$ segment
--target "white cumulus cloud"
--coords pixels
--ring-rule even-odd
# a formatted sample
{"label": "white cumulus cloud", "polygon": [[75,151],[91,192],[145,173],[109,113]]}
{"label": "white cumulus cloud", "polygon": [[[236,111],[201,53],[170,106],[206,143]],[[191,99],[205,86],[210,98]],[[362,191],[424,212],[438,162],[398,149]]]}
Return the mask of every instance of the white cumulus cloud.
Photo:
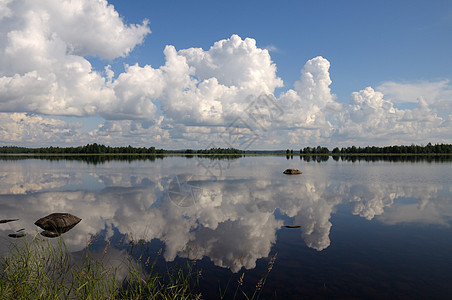
{"label": "white cumulus cloud", "polygon": [[358,141],[362,143],[387,144],[413,143],[414,142],[421,143],[432,138],[438,139],[442,138],[449,139],[451,138],[450,134],[445,132],[445,128],[447,128],[447,121],[440,117],[433,108],[426,103],[423,98],[419,98],[417,106],[412,109],[397,109],[392,102],[384,98],[384,94],[374,90],[371,86],[360,91],[352,93],[349,104],[345,108],[338,116],[338,125],[334,134],[337,140],[347,141],[351,143]]}
{"label": "white cumulus cloud", "polygon": [[[25,113],[27,120],[38,117],[55,122],[62,116],[93,117],[106,122],[95,130],[74,133],[73,141],[83,135],[95,142],[98,134],[103,141],[120,144],[146,145],[145,135],[149,134],[164,147],[203,147],[212,142],[219,144],[225,141],[224,136],[234,126],[244,128],[236,144],[219,146],[233,146],[243,149],[251,144],[243,142],[248,137],[256,148],[278,148],[323,145],[332,146],[376,144],[443,142],[452,142],[451,86],[449,80],[413,82],[409,83],[385,82],[376,87],[366,87],[352,94],[348,104],[338,100],[331,89],[330,61],[320,56],[309,59],[301,69],[300,79],[276,96],[274,91],[285,86],[277,73],[277,67],[270,55],[271,47],[259,48],[255,39],[234,34],[216,42],[208,49],[196,48],[180,49],[168,44],[163,51],[165,62],[162,66],[141,65],[137,63],[125,66],[124,71],[115,74],[108,63],[103,72],[96,71],[90,61],[94,57],[109,61],[127,56],[151,33],[148,20],[144,20],[139,24],[126,24],[114,7],[106,1],[70,0],[9,0],[0,2],[0,105],[2,136],[5,143],[29,144],[51,140],[49,131],[40,139],[44,127],[30,128],[26,133],[21,126],[9,126],[16,113]],[[266,111],[261,119],[249,112],[262,94],[273,101],[272,107],[258,106]],[[54,141],[66,143],[58,129]],[[68,123],[54,128],[78,126]]]}
{"label": "white cumulus cloud", "polygon": [[24,113],[0,113],[0,143],[8,145],[15,145],[23,143],[24,141],[30,145],[37,143],[44,143],[49,145],[53,145],[56,143],[63,143],[72,144],[74,140],[78,141],[83,140],[86,136],[81,129],[83,124],[77,123],[65,122],[61,120],[37,115],[31,115]]}
{"label": "white cumulus cloud", "polygon": [[[31,1],[24,0],[8,2],[2,8],[3,16],[0,20],[0,112],[28,112],[51,115],[88,116],[101,114],[109,118],[125,116],[135,112],[130,106],[140,110],[141,114],[152,114],[155,110],[150,103],[144,103],[140,97],[130,98],[116,97],[113,89],[106,85],[106,80],[101,74],[93,70],[91,64],[84,56],[97,56],[108,59],[127,55],[150,31],[146,20],[140,25],[125,25],[114,8],[105,1]],[[114,114],[110,111],[115,107]]]}
{"label": "white cumulus cloud", "polygon": [[382,92],[395,103],[417,103],[419,98],[421,98],[425,100],[427,104],[432,105],[437,108],[446,109],[451,110],[452,88],[449,80],[441,80],[439,81],[424,81],[404,83],[394,82],[385,82],[378,86],[377,89]]}

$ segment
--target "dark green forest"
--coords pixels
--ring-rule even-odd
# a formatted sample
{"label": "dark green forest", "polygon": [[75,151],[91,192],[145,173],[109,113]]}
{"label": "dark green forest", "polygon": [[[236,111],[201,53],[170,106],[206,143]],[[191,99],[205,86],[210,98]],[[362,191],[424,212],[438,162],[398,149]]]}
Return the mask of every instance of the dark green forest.
{"label": "dark green forest", "polygon": [[180,153],[189,154],[243,154],[244,151],[232,148],[215,148],[200,150],[194,150],[190,149],[184,150],[171,150],[157,149],[154,147],[134,147],[130,146],[122,147],[115,147],[107,146],[100,144],[95,143],[82,146],[74,147],[52,147],[31,148],[12,146],[6,146],[0,147],[0,153],[5,154],[69,154],[67,155],[74,154],[141,154],[146,155],[167,154]]}
{"label": "dark green forest", "polygon": [[[157,149],[154,147],[134,147],[130,146],[116,147],[107,146],[100,144],[94,143],[82,146],[74,147],[51,147],[30,148],[14,146],[4,146],[0,147],[0,154],[83,154],[140,154],[145,155],[180,154],[197,155],[195,154],[208,155],[239,155],[247,153],[258,153],[255,151],[244,151],[232,148],[216,148],[196,150],[189,149],[183,150],[171,150]],[[419,145],[412,145],[408,146],[402,145],[398,145],[381,147],[372,146],[360,147],[353,146],[340,148],[336,147],[330,151],[327,147],[318,146],[316,147],[305,147],[299,150],[299,154],[306,155],[366,155],[370,154],[387,155],[393,154],[402,155],[408,154],[412,155],[425,154],[423,155],[436,154],[452,154],[452,144],[434,144],[429,143],[425,146]],[[266,153],[277,154],[288,154],[293,155],[295,151],[287,149],[287,150],[264,152],[258,151],[262,154]]]}
{"label": "dark green forest", "polygon": [[337,154],[341,155],[348,154],[393,154],[452,154],[452,144],[437,144],[433,145],[429,142],[426,146],[414,145],[407,146],[403,145],[399,145],[380,147],[373,146],[359,147],[354,146],[348,147],[344,147],[340,149],[336,146],[331,152],[328,148],[319,146],[315,147],[306,147],[300,150],[300,154]]}
{"label": "dark green forest", "polygon": [[72,147],[52,147],[30,148],[11,146],[5,146],[0,148],[0,153],[11,154],[161,154],[165,153],[165,150],[152,147],[147,148],[143,147],[136,148],[131,146],[121,147],[115,147],[107,146],[100,144],[94,143],[92,144],[88,144],[84,146]]}

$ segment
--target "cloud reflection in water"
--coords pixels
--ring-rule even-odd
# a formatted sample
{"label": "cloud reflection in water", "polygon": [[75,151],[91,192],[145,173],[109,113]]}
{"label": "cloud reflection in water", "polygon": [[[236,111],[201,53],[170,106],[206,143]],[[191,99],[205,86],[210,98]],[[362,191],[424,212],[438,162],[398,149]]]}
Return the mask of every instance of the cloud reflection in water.
{"label": "cloud reflection in water", "polygon": [[[334,166],[339,165],[348,166],[352,163],[303,164],[304,174],[294,179],[283,175],[284,159],[272,158],[268,163],[262,158],[245,159],[233,162],[225,174],[215,180],[202,176],[203,170],[197,169],[194,162],[181,158],[172,158],[157,162],[135,163],[114,162],[104,166],[94,167],[77,162],[52,164],[53,176],[40,176],[39,168],[26,168],[25,164],[43,163],[39,161],[4,162],[8,171],[1,174],[9,180],[2,181],[0,198],[1,218],[20,218],[16,222],[0,225],[0,235],[5,236],[21,227],[30,233],[38,231],[32,222],[45,214],[56,212],[69,212],[84,219],[74,230],[64,236],[70,251],[78,251],[84,248],[89,237],[105,229],[109,238],[115,229],[124,234],[132,234],[134,238],[147,240],[159,239],[165,242],[164,259],[169,260],[186,255],[184,250],[187,243],[193,246],[192,257],[209,257],[217,266],[226,267],[235,272],[243,268],[255,268],[257,259],[268,256],[272,246],[276,241],[276,233],[286,223],[275,215],[276,210],[286,218],[292,218],[293,224],[300,226],[300,234],[307,246],[320,251],[330,246],[331,217],[341,204],[349,205],[351,213],[370,220],[378,216],[378,220],[389,225],[404,222],[447,225],[452,218],[452,207],[450,199],[440,194],[451,187],[429,182],[410,184],[408,180],[395,181],[391,179],[367,181],[360,174],[340,176]],[[198,186],[195,205],[179,206],[169,199],[167,189],[175,175],[189,173],[198,174],[196,178]],[[94,190],[85,189],[86,177],[99,182],[102,187]],[[399,203],[397,199],[412,199],[410,203]],[[362,165],[362,169],[374,167]],[[23,189],[17,189],[18,184],[22,185]],[[65,188],[69,185],[73,186],[70,190]]]}

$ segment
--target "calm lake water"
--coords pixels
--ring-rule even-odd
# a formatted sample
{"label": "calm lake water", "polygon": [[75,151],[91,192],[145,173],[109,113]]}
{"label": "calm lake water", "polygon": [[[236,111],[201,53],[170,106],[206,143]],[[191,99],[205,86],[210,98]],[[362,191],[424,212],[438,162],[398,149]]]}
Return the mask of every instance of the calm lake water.
{"label": "calm lake water", "polygon": [[[19,218],[14,222],[0,224],[0,252],[4,254],[11,239],[7,235],[23,228],[28,237],[41,231],[33,223],[40,218],[54,212],[67,212],[82,218],[81,222],[63,236],[71,252],[78,253],[84,249],[89,238],[94,235],[99,236],[94,244],[103,249],[106,240],[112,239],[111,263],[115,264],[124,253],[124,238],[144,241],[156,252],[160,247],[162,264],[187,257],[198,259],[198,268],[202,269],[201,290],[205,298],[218,297],[218,287],[225,288],[229,280],[233,291],[238,278],[244,273],[245,288],[253,289],[272,256],[277,253],[276,261],[264,287],[261,299],[313,298],[332,298],[449,299],[452,294],[452,164],[450,159],[434,161],[347,161],[330,159],[321,162],[270,156],[249,156],[235,159],[216,159],[192,157],[169,157],[153,159],[117,160],[95,158],[88,160],[0,159],[0,219]],[[282,173],[288,167],[302,170],[303,175],[286,175]],[[283,225],[296,225],[300,228],[287,228]]]}

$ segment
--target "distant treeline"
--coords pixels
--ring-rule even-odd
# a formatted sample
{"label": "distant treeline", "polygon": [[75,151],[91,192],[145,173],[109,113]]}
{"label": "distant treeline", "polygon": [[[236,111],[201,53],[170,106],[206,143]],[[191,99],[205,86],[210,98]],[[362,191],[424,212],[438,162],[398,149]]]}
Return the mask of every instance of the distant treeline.
{"label": "distant treeline", "polygon": [[374,146],[358,147],[354,146],[342,148],[335,147],[331,152],[328,148],[319,146],[315,147],[306,147],[300,150],[300,154],[330,154],[328,153],[337,154],[404,154],[452,154],[452,144],[437,144],[433,145],[429,142],[426,146],[414,145],[407,146],[403,145],[397,146],[399,145],[392,146],[378,147]]}
{"label": "distant treeline", "polygon": [[148,148],[144,147],[136,148],[131,146],[123,147],[115,147],[107,146],[100,144],[95,143],[93,144],[88,144],[84,146],[72,147],[52,147],[54,146],[47,147],[35,148],[31,148],[12,146],[6,146],[0,147],[0,153],[19,154],[160,154],[166,152],[162,149],[157,149],[154,147],[150,147]]}
{"label": "distant treeline", "polygon": [[[95,143],[83,146],[73,147],[52,147],[31,148],[12,146],[6,146],[0,147],[0,153],[5,154],[99,154],[147,154],[145,155],[166,154],[211,155],[239,155],[247,153],[253,153],[253,151],[244,151],[233,148],[215,148],[199,150],[194,150],[190,149],[184,150],[171,150],[157,149],[154,147],[134,147],[130,146],[122,147],[113,147]],[[340,148],[336,147],[331,151],[326,147],[319,146],[315,147],[306,147],[299,150],[299,154],[314,155],[327,155],[331,154],[336,155],[361,154],[379,154],[383,155],[390,154],[452,154],[452,144],[434,144],[429,143],[425,146],[415,145],[406,146],[402,145],[379,147],[374,146],[360,147],[353,146]],[[285,154],[293,155],[295,151],[287,149]],[[274,151],[272,153],[277,154],[282,152]]]}
{"label": "distant treeline", "polygon": [[188,149],[183,153],[190,154],[242,154],[245,152],[244,151],[233,148],[210,148],[212,149],[196,150]]}
{"label": "distant treeline", "polygon": [[230,148],[214,148],[202,150],[190,150],[192,149],[178,151],[174,151],[161,149],[157,149],[154,147],[138,147],[138,148],[130,146],[122,147],[115,147],[107,146],[100,144],[95,143],[91,144],[88,144],[84,146],[72,147],[52,147],[31,148],[12,146],[6,146],[0,147],[0,153],[7,154],[152,154],[150,155],[159,154],[184,153],[187,154],[240,154],[245,153],[241,150]]}

